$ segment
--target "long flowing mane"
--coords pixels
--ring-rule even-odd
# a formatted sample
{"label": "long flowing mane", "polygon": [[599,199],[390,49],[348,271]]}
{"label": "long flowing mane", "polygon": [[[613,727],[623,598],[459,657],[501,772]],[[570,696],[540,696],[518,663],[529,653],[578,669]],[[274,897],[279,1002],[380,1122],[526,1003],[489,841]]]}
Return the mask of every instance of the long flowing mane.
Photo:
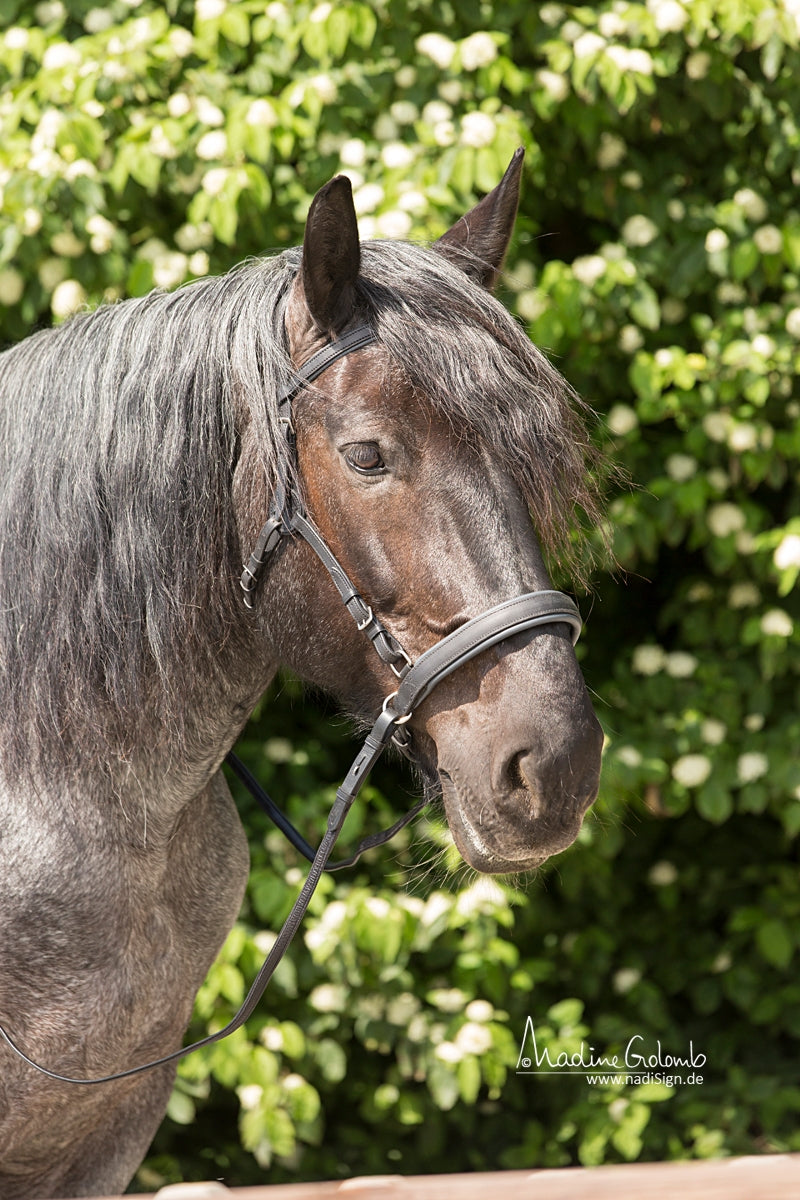
{"label": "long flowing mane", "polygon": [[[265,494],[273,477],[277,442],[275,397],[291,373],[283,325],[287,295],[300,263],[299,249],[269,259],[249,261],[226,275],[83,314],[57,328],[40,332],[0,356],[0,726],[6,775],[24,773],[55,758],[122,756],[151,732],[168,727],[180,738],[186,706],[198,702],[196,678],[225,670],[225,646],[234,643],[243,622],[235,568],[241,560],[232,483],[238,452],[237,421],[253,421],[261,448]],[[420,246],[386,241],[363,244],[359,305],[399,368],[460,435],[486,445],[524,491],[545,550],[570,563],[576,512],[597,521],[600,509],[591,474],[597,461],[578,399],[501,304],[440,255]]]}

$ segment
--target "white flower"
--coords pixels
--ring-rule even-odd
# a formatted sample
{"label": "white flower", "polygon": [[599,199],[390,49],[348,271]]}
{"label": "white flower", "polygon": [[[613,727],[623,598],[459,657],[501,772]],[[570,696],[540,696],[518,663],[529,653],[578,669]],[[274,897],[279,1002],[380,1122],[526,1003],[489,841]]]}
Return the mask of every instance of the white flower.
{"label": "white flower", "polygon": [[155,155],[165,160],[171,159],[177,157],[177,149],[168,138],[162,124],[156,124],[151,131],[149,142],[149,147]]}
{"label": "white flower", "polygon": [[374,896],[367,898],[364,902],[364,906],[371,917],[378,921],[384,920],[391,914],[391,906],[386,898]]}
{"label": "white flower", "polygon": [[326,2],[318,5],[312,10],[309,19],[312,23],[324,23],[333,11],[333,3]]}
{"label": "white flower", "polygon": [[396,121],[398,125],[409,125],[414,123],[419,117],[419,110],[417,105],[410,101],[406,100],[402,100],[396,102],[391,105],[390,112],[391,117]]}
{"label": "white flower", "polygon": [[199,224],[186,224],[178,228],[174,236],[174,240],[179,249],[188,253],[210,246],[213,242],[213,229],[207,221]]}
{"label": "white flower", "polygon": [[245,119],[247,125],[266,128],[274,128],[278,123],[278,119],[274,109],[268,100],[261,98],[253,101],[248,109]]}
{"label": "white flower", "polygon": [[85,244],[79,240],[71,230],[62,230],[51,238],[51,247],[56,254],[68,257],[78,257],[83,254],[85,248]]}
{"label": "white flower", "polygon": [[476,1055],[483,1054],[492,1047],[492,1035],[485,1025],[474,1022],[467,1022],[459,1030],[455,1039],[456,1046],[465,1053]]}
{"label": "white flower", "polygon": [[744,727],[750,732],[758,732],[764,727],[765,721],[764,713],[751,713],[746,716],[744,720]]}
{"label": "white flower", "polygon": [[619,994],[625,994],[638,984],[641,979],[641,971],[636,968],[622,968],[615,972],[612,981],[613,988]]}
{"label": "white flower", "polygon": [[408,236],[412,227],[412,221],[409,215],[405,212],[395,209],[383,213],[377,218],[376,227],[378,233],[382,238],[402,239]]}
{"label": "white flower", "polygon": [[714,536],[722,538],[745,529],[746,519],[742,509],[732,503],[721,503],[711,506],[708,512],[708,526]]}
{"label": "white flower", "polygon": [[196,99],[196,113],[198,121],[202,124],[214,128],[223,125],[225,120],[223,112],[218,106],[214,104],[206,97],[201,95]]}
{"label": "white flower", "polygon": [[343,985],[326,983],[319,985],[313,989],[309,997],[309,1003],[317,1012],[329,1012],[342,1011],[347,1001],[347,992]]}
{"label": "white flower", "polygon": [[454,105],[460,103],[464,95],[464,88],[460,80],[451,78],[440,81],[437,86],[437,91],[440,97],[449,104]]}
{"label": "white flower", "polygon": [[686,61],[686,72],[689,78],[695,81],[701,80],[707,76],[711,63],[711,57],[707,52],[701,51],[690,54]]}
{"label": "white flower", "polygon": [[654,67],[653,57],[646,50],[640,49],[632,49],[628,56],[628,68],[635,73],[647,76],[652,75]]}
{"label": "white flower", "polygon": [[198,277],[204,276],[208,274],[210,267],[210,261],[207,252],[202,249],[193,253],[188,260],[188,269],[191,274]]}
{"label": "white flower", "polygon": [[178,58],[186,58],[192,53],[194,46],[194,40],[190,31],[179,27],[173,27],[170,31],[168,37],[169,42],[173,51]]}
{"label": "white flower", "polygon": [[800,340],[800,307],[791,309],[785,318],[785,327],[791,336]]}
{"label": "white flower", "polygon": [[24,279],[20,272],[11,266],[0,270],[0,304],[10,307],[18,303],[24,292]]}
{"label": "white flower", "polygon": [[718,442],[726,442],[731,421],[730,417],[727,413],[712,412],[707,414],[703,417],[702,424],[705,433],[710,440]]}
{"label": "white flower", "polygon": [[624,224],[621,231],[622,240],[628,245],[640,247],[648,245],[658,235],[658,228],[652,220],[643,214],[638,214],[629,218]]}
{"label": "white flower", "polygon": [[474,111],[464,115],[462,120],[460,140],[462,144],[476,148],[480,148],[491,145],[496,135],[496,124],[492,117],[480,111]]}
{"label": "white flower", "polygon": [[728,443],[733,451],[742,452],[754,449],[758,444],[758,432],[755,426],[747,422],[739,422],[730,429],[728,437]]}
{"label": "white flower", "polygon": [[662,32],[676,32],[682,29],[688,18],[688,14],[684,6],[676,0],[648,0],[648,8],[653,14],[656,28]]}
{"label": "white flower", "polygon": [[550,27],[558,25],[562,21],[565,14],[562,6],[556,3],[546,3],[541,8],[539,12],[539,16],[542,22]]}
{"label": "white flower", "polygon": [[67,279],[57,285],[51,297],[51,310],[56,318],[63,319],[76,312],[86,304],[87,295],[81,284],[73,279]]}
{"label": "white flower", "polygon": [[318,74],[308,80],[308,87],[315,92],[323,104],[334,104],[338,97],[338,88],[336,82],[330,75],[324,74]]}
{"label": "white flower", "polygon": [[361,138],[353,138],[345,141],[342,145],[339,152],[340,162],[345,166],[356,168],[360,168],[365,164],[367,156],[367,149],[366,144]]}
{"label": "white flower", "polygon": [[796,534],[786,534],[773,553],[773,561],[778,569],[783,570],[795,567],[800,567],[800,537]]}
{"label": "white flower", "polygon": [[411,147],[399,142],[389,142],[381,149],[381,160],[387,169],[406,169],[414,162],[415,155]]}
{"label": "white flower", "polygon": [[668,476],[677,482],[685,482],[694,477],[697,471],[698,465],[697,460],[689,455],[677,453],[667,457],[665,464]]}
{"label": "white flower", "polygon": [[52,292],[58,284],[65,278],[67,266],[62,259],[51,257],[42,261],[38,269],[37,274],[42,287],[48,292]]}
{"label": "white flower", "polygon": [[167,110],[169,115],[175,119],[188,114],[191,110],[191,101],[188,95],[184,92],[178,92],[171,95],[167,102]]}
{"label": "white flower", "polygon": [[444,147],[452,145],[456,139],[456,132],[454,123],[450,120],[437,122],[433,129],[434,140],[437,146]]}
{"label": "white flower", "polygon": [[631,355],[636,353],[644,344],[644,338],[639,328],[635,325],[627,324],[620,331],[618,342],[620,348],[623,352]]}
{"label": "white flower", "polygon": [[227,151],[227,137],[224,131],[214,130],[205,134],[199,139],[196,149],[197,158],[208,161],[224,157]]}
{"label": "white flower", "polygon": [[493,1005],[486,1000],[476,999],[468,1004],[466,1008],[465,1013],[469,1021],[476,1022],[487,1022],[493,1019],[495,1011]]}
{"label": "white flower", "polygon": [[542,69],[536,72],[536,80],[552,99],[559,102],[564,101],[569,94],[570,89],[568,80],[565,76],[546,69]]}
{"label": "white flower", "polygon": [[417,81],[418,75],[416,68],[407,63],[398,69],[395,75],[395,82],[399,88],[406,89],[413,87]]}
{"label": "white flower", "polygon": [[105,254],[112,248],[116,228],[108,219],[99,214],[94,214],[87,220],[86,229],[90,236],[90,247],[95,254]]}
{"label": "white flower", "polygon": [[65,16],[65,12],[64,5],[58,0],[42,0],[42,2],[36,5],[34,12],[37,22],[41,25],[46,25],[52,22],[56,21]]}
{"label": "white flower", "polygon": [[599,149],[597,155],[597,163],[601,170],[610,170],[618,166],[626,154],[627,150],[626,144],[622,138],[605,131],[601,136]]}
{"label": "white flower", "polygon": [[572,264],[572,271],[576,279],[591,289],[605,272],[608,264],[605,259],[598,255],[589,255],[576,258]]}
{"label": "white flower", "polygon": [[79,52],[70,42],[55,42],[45,50],[42,60],[42,66],[47,70],[59,70],[71,66],[79,65],[81,61],[81,56]]}
{"label": "white flower", "polygon": [[655,886],[668,886],[676,882],[678,875],[678,871],[674,864],[668,861],[663,860],[654,864],[651,868],[648,874],[648,881]]}
{"label": "white flower", "polygon": [[664,668],[666,657],[663,648],[655,644],[643,644],[635,648],[632,658],[632,669],[635,673],[648,676],[655,675]]}
{"label": "white flower", "polygon": [[766,635],[787,638],[792,635],[794,628],[794,622],[786,611],[776,608],[767,611],[761,619],[760,624],[761,631]]}
{"label": "white flower", "polygon": [[753,240],[759,251],[763,254],[778,254],[782,251],[783,245],[783,239],[781,231],[774,225],[768,224],[757,229],[753,235]]}
{"label": "white flower", "polygon": [[415,189],[411,188],[401,194],[398,200],[398,208],[402,211],[409,212],[416,215],[421,215],[427,210],[428,204],[427,199],[423,193]]}
{"label": "white flower", "polygon": [[431,32],[423,35],[416,40],[416,48],[419,53],[431,59],[440,69],[445,70],[449,67],[455,54],[456,48],[455,44],[442,34]]}
{"label": "white flower", "polygon": [[672,768],[672,777],[681,785],[688,788],[701,786],[711,774],[712,766],[711,760],[704,754],[695,753],[685,755],[676,760]]}
{"label": "white flower", "polygon": [[261,1085],[257,1084],[251,1084],[238,1087],[237,1092],[241,1107],[245,1110],[252,1110],[258,1107],[261,1101],[263,1094],[263,1089]]}
{"label": "white flower", "polygon": [[476,32],[461,42],[460,51],[461,65],[465,71],[473,71],[494,61],[497,56],[497,45],[487,32]]}
{"label": "white flower", "polygon": [[156,286],[168,289],[176,286],[183,281],[187,273],[188,263],[187,257],[182,253],[175,251],[161,254],[153,258],[153,278]]}
{"label": "white flower", "polygon": [[80,158],[69,164],[64,173],[64,177],[67,181],[71,181],[81,177],[95,178],[97,175],[97,170],[93,163],[84,158]]}
{"label": "white flower", "polygon": [[759,590],[755,584],[748,581],[732,585],[728,594],[728,603],[730,608],[737,609],[756,606],[760,601],[761,597]]}
{"label": "white flower", "polygon": [[685,203],[677,198],[672,198],[667,205],[667,212],[671,220],[678,222],[684,220],[686,213]]}
{"label": "white flower", "polygon": [[743,212],[748,219],[754,222],[762,222],[767,214],[767,203],[753,190],[747,186],[736,191],[733,198],[734,202]]}
{"label": "white flower", "polygon": [[666,655],[665,662],[665,667],[668,674],[674,678],[687,678],[694,674],[698,664],[697,658],[688,652],[676,651]]}
{"label": "white flower", "polygon": [[360,187],[354,192],[353,198],[356,214],[361,215],[374,212],[384,200],[384,190],[378,183],[367,183]]}
{"label": "white flower", "polygon": [[201,181],[202,190],[207,194],[213,196],[219,195],[222,191],[226,183],[230,173],[227,168],[219,167],[211,169],[204,174]]}
{"label": "white flower", "polygon": [[27,236],[33,236],[41,229],[42,223],[42,215],[40,211],[34,208],[26,208],[23,213],[23,218],[22,223],[23,233]]}
{"label": "white flower", "polygon": [[102,8],[98,7],[88,11],[83,19],[83,23],[85,30],[89,33],[93,34],[101,32],[111,27],[114,23],[114,14],[107,8]]}
{"label": "white flower", "polygon": [[604,38],[593,32],[589,31],[580,35],[574,43],[573,49],[576,58],[590,57],[598,54],[605,49],[607,43]]}
{"label": "white flower", "polygon": [[12,26],[6,31],[4,39],[7,49],[17,50],[27,48],[29,41],[29,33],[27,29],[19,26]]}
{"label": "white flower", "polygon": [[221,17],[225,11],[226,7],[226,0],[196,0],[195,10],[198,20],[211,20]]}
{"label": "white flower", "polygon": [[709,745],[719,745],[723,744],[727,737],[728,732],[727,727],[723,722],[715,718],[707,718],[702,723],[700,728],[701,736],[704,742]]}
{"label": "white flower", "polygon": [[752,338],[751,346],[754,352],[766,358],[770,357],[776,351],[776,343],[769,335],[761,333]]}
{"label": "white flower", "polygon": [[434,1053],[437,1058],[446,1063],[452,1064],[456,1064],[462,1060],[463,1056],[463,1052],[461,1048],[452,1042],[445,1041],[436,1046]]}
{"label": "white flower", "polygon": [[640,751],[633,746],[627,745],[622,745],[616,751],[616,758],[623,765],[635,769],[641,765],[643,760]]}
{"label": "white flower", "polygon": [[769,761],[765,755],[757,752],[748,752],[738,757],[737,764],[737,777],[742,784],[753,782],[765,775],[769,769]]}
{"label": "white flower", "polygon": [[453,110],[451,105],[441,100],[434,100],[426,103],[422,110],[421,116],[425,123],[432,126],[439,122],[452,119]]}
{"label": "white flower", "polygon": [[626,23],[618,13],[609,11],[600,14],[598,21],[598,30],[603,37],[609,39],[625,35],[627,31],[627,27]]}
{"label": "white flower", "polygon": [[623,437],[638,427],[639,422],[636,412],[629,406],[622,404],[617,404],[612,407],[607,416],[607,426],[615,436]]}
{"label": "white flower", "polygon": [[726,232],[718,227],[708,232],[705,239],[705,248],[708,253],[718,253],[726,249],[729,245],[729,238]]}

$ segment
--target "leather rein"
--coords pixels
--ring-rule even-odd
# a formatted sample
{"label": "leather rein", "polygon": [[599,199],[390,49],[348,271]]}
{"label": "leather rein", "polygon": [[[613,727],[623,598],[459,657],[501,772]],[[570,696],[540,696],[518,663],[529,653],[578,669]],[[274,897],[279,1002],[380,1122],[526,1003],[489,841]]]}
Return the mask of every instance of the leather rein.
{"label": "leather rein", "polygon": [[337,792],[320,845],[315,852],[234,754],[227,755],[228,763],[295,848],[312,863],[296,901],[237,1013],[224,1028],[158,1059],[107,1075],[90,1079],[66,1077],[35,1062],[25,1054],[1,1025],[0,1036],[24,1062],[52,1079],[73,1084],[94,1085],[127,1078],[174,1061],[201,1048],[212,1045],[239,1029],[253,1013],[268,983],[300,925],[323,871],[349,867],[367,850],[385,843],[418,814],[427,802],[421,801],[389,829],[363,839],[352,856],[335,862],[329,861],[344,821],[367,776],[391,740],[410,757],[410,738],[405,727],[419,705],[445,677],[491,646],[532,628],[557,623],[569,625],[574,645],[583,627],[575,601],[555,590],[541,590],[512,597],[469,620],[413,660],[364,600],[311,520],[296,485],[297,465],[292,403],[302,390],[342,357],[377,342],[372,328],[363,325],[325,345],[295,372],[295,377],[278,397],[278,414],[283,442],[278,458],[277,478],[267,519],[240,579],[246,607],[252,609],[259,578],[283,538],[298,535],[308,543],[327,570],[348,612],[398,679],[398,687],[383,700],[382,708]]}

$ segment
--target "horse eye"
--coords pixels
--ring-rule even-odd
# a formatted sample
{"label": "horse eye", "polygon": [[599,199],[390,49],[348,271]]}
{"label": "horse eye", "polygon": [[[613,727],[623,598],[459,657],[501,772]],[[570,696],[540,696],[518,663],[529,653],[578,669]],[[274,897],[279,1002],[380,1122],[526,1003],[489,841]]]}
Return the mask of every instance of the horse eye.
{"label": "horse eye", "polygon": [[359,443],[349,448],[346,455],[346,462],[357,472],[370,475],[382,473],[385,467],[379,448],[375,443]]}

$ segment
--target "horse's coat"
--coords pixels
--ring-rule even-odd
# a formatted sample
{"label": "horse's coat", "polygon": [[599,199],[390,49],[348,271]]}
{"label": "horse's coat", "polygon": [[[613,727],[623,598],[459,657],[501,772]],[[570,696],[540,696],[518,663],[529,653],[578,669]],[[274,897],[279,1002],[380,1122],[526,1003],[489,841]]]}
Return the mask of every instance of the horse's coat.
{"label": "horse's coat", "polygon": [[[189,1020],[194,994],[236,915],[247,875],[247,844],[218,766],[280,662],[332,691],[358,719],[372,718],[396,681],[356,632],[319,564],[302,544],[282,547],[247,614],[236,581],[267,510],[277,450],[275,398],[292,371],[325,341],[361,321],[375,328],[378,343],[337,362],[296,403],[299,470],[313,519],[369,603],[414,655],[476,613],[516,593],[550,587],[529,518],[550,550],[564,546],[575,506],[598,514],[588,472],[594,460],[575,397],[489,292],[504,258],[516,210],[521,160],[518,154],[499,187],[431,249],[395,243],[359,243],[348,183],[337,179],[317,195],[302,248],[178,291],[99,310],[27,340],[0,357],[0,1019],[31,1056],[62,1073],[88,1077],[132,1065],[177,1047]],[[565,630],[556,626],[515,637],[458,669],[421,705],[410,726],[422,775],[440,782],[452,835],[468,862],[490,872],[530,868],[572,841],[596,792],[601,737]],[[163,1114],[174,1074],[169,1068],[109,1086],[76,1089],[42,1078],[0,1046],[0,1196],[7,1200],[109,1193],[125,1188]]]}

